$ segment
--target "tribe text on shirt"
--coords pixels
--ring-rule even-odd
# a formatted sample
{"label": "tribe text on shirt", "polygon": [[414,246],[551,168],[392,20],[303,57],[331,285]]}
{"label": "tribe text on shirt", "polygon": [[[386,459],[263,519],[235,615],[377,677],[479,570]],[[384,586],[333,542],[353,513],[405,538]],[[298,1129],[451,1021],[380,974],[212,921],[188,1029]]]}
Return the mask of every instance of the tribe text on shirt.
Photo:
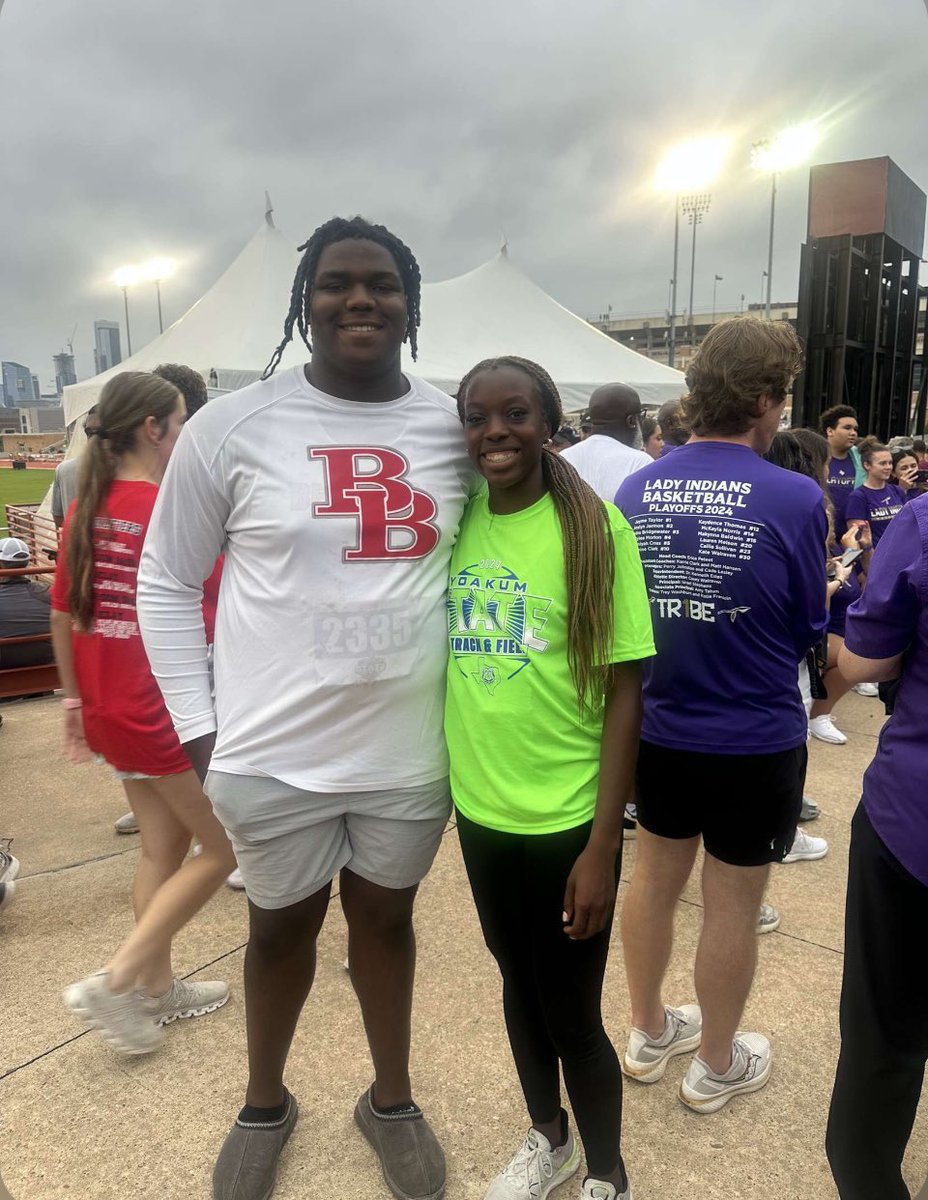
{"label": "tribe text on shirt", "polygon": [[[473,478],[454,402],[429,384],[409,376],[409,392],[387,403],[359,403],[330,396],[310,386],[300,366],[213,401],[187,423],[168,466],[138,577],[140,622],[153,667],[183,742],[217,730],[211,771],[269,776],[305,790],[327,792],[381,790],[431,783],[448,774],[441,728],[446,661],[445,600],[451,550]],[[226,553],[216,621],[214,712],[199,605],[200,584],[222,550]]]}
{"label": "tribe text on shirt", "polygon": [[[543,834],[574,828],[592,818],[596,801],[603,713],[580,715],[576,690],[567,660],[567,599],[561,526],[550,494],[522,511],[506,515],[490,513],[486,493],[477,496],[468,509],[453,557],[448,602],[450,651],[445,728],[450,753],[452,797],[464,815],[477,823],[503,832]],[[606,504],[615,550],[613,662],[637,660],[654,654],[650,617],[636,541],[623,516]]]}
{"label": "tribe text on shirt", "polygon": [[649,593],[658,656],[645,667],[642,738],[662,746],[707,753],[762,754],[795,748],[806,739],[806,719],[797,684],[797,665],[811,646],[820,639],[827,623],[825,566],[826,518],[821,488],[811,480],[767,463],[745,445],[709,441],[690,443],[625,481],[615,499],[636,533]]}

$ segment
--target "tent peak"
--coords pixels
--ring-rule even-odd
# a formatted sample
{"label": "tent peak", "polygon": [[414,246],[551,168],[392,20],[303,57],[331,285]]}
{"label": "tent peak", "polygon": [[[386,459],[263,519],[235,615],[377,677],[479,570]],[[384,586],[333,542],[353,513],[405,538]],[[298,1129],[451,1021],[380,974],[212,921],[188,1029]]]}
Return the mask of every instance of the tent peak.
{"label": "tent peak", "polygon": [[505,231],[500,230],[500,245],[499,254],[501,257],[508,258],[508,239],[506,236]]}
{"label": "tent peak", "polygon": [[265,189],[265,221],[270,228],[276,228],[273,218],[273,211],[274,211],[269,192]]}

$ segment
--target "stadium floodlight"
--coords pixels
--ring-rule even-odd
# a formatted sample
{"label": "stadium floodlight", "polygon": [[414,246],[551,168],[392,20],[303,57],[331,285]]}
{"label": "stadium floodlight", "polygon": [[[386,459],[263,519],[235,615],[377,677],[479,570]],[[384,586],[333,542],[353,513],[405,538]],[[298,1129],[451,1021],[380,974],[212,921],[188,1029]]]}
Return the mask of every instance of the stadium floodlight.
{"label": "stadium floodlight", "polygon": [[163,324],[160,285],[162,281],[168,278],[174,273],[175,265],[173,260],[163,257],[157,257],[152,259],[141,268],[142,277],[147,281],[154,283],[156,288],[159,325],[159,332],[163,334]]}
{"label": "stadium floodlight", "polygon": [[820,140],[820,130],[814,122],[804,122],[786,128],[773,139],[763,139],[753,143],[751,150],[751,165],[756,171],[771,175],[771,202],[768,253],[768,265],[766,276],[765,316],[769,320],[771,313],[772,276],[777,175],[784,171],[801,165],[809,160]]}
{"label": "stadium floodlight", "polygon": [[128,357],[132,356],[131,335],[128,304],[128,288],[137,284],[143,278],[138,266],[126,265],[113,272],[112,279],[113,283],[123,291],[124,300],[127,347]]}
{"label": "stadium floodlight", "polygon": [[[723,135],[709,135],[687,139],[669,149],[659,165],[654,184],[659,191],[675,195],[675,205],[673,271],[671,280],[670,331],[668,354],[669,365],[674,366],[675,360],[679,236],[679,226],[682,194],[697,194],[705,191],[720,174],[729,151],[730,139]],[[694,215],[694,235],[696,219]]]}

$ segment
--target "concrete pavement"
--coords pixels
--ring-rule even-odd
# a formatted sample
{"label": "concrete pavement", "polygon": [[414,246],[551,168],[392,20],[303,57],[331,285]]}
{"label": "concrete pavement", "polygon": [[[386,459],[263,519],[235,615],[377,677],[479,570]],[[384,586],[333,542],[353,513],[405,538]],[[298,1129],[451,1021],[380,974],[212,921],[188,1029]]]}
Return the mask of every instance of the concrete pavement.
{"label": "concrete pavement", "polygon": [[[117,838],[111,824],[124,810],[121,788],[103,768],[69,766],[58,753],[60,706],[52,699],[2,705],[0,835],[11,835],[23,868],[14,903],[0,918],[2,1025],[0,1029],[0,1171],[15,1200],[77,1197],[81,1200],[208,1200],[214,1156],[241,1102],[245,1076],[245,1036],[241,978],[246,925],[244,898],[224,889],[176,940],[177,973],[230,980],[234,992],[230,1004],[213,1016],[171,1025],[163,1051],[144,1059],[121,1059],[72,1020],[59,1001],[62,987],[100,965],[131,924],[129,889],[138,854],[137,838]],[[807,830],[830,839],[831,853],[823,861],[774,867],[767,898],[782,910],[781,930],[759,940],[760,964],[744,1025],[770,1035],[777,1061],[769,1088],[704,1118],[687,1111],[675,1097],[687,1060],[675,1059],[661,1084],[626,1085],[624,1148],[637,1199],[828,1200],[836,1195],[823,1153],[825,1119],[838,1046],[837,1007],[842,965],[842,919],[849,822],[882,720],[880,703],[851,694],[838,706],[837,721],[851,737],[845,748],[812,743],[808,794],[821,804],[824,816]],[[418,901],[419,968],[414,1019],[414,1074],[417,1098],[442,1138],[449,1160],[448,1200],[481,1200],[489,1179],[511,1156],[527,1125],[502,1023],[498,976],[480,937],[452,823]],[[287,1082],[301,1104],[301,1118],[283,1159],[275,1200],[388,1200],[374,1157],[353,1124],[352,1108],[371,1076],[359,1014],[345,970],[345,922],[335,900],[320,941],[317,981],[295,1039]],[[693,1001],[692,960],[701,918],[699,886],[692,882],[680,904],[667,995],[671,1002]],[[627,1035],[628,1005],[617,933],[606,985],[607,1025],[621,1053]],[[907,1179],[915,1193],[928,1175],[928,1113],[923,1102],[907,1159]],[[628,844],[622,879],[630,878],[636,849]],[[576,1180],[554,1195],[576,1197]]]}

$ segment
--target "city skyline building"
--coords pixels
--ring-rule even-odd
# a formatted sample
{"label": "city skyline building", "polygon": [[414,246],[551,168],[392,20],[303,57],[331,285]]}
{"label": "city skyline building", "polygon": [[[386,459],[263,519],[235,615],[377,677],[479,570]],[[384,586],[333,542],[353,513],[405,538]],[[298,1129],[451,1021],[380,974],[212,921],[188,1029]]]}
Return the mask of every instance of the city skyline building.
{"label": "city skyline building", "polygon": [[53,356],[55,369],[56,391],[59,397],[63,394],[63,388],[77,383],[77,377],[74,365],[74,354],[63,351]]}
{"label": "city skyline building", "polygon": [[120,328],[118,322],[106,320],[94,320],[94,337],[95,341],[94,352],[95,374],[99,374],[122,362],[120,338]]}
{"label": "city skyline building", "polygon": [[7,408],[23,406],[34,400],[39,399],[39,391],[36,378],[28,367],[12,361],[3,361],[0,367],[2,374],[2,405]]}

